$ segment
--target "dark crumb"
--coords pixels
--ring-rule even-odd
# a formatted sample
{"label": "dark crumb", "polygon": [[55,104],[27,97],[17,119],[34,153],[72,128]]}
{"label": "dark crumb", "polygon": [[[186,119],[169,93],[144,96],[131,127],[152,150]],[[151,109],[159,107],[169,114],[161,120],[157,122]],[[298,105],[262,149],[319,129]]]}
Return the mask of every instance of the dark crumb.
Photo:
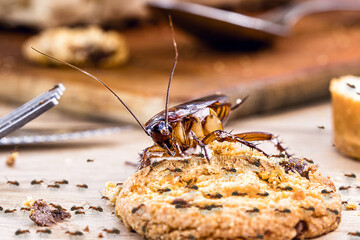
{"label": "dark crumb", "polygon": [[101,232],[98,234],[98,238],[103,238],[103,234]]}
{"label": "dark crumb", "polygon": [[301,220],[296,224],[295,229],[297,234],[296,235],[295,239],[297,239],[297,238],[302,236],[304,232],[308,229],[308,226],[306,222],[302,220]]}
{"label": "dark crumb", "polygon": [[60,207],[54,209],[50,209],[49,205],[44,201],[41,199],[35,201],[31,207],[32,211],[29,216],[31,220],[32,220],[39,226],[50,226],[56,224],[57,222],[61,222],[66,219],[71,218],[71,214],[66,211],[59,205]]}
{"label": "dark crumb", "polygon": [[88,225],[82,230],[85,232],[89,232],[90,230],[89,231],[89,226]]}

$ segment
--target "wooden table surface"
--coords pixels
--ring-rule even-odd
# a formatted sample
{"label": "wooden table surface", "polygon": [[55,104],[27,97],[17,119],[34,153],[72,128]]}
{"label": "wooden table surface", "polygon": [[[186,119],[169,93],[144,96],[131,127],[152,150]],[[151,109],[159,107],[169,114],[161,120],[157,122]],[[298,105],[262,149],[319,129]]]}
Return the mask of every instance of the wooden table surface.
{"label": "wooden table surface", "polygon": [[[71,237],[79,239],[96,239],[102,228],[118,228],[122,232],[117,237],[104,234],[104,238],[131,239],[141,239],[137,234],[127,231],[124,226],[112,213],[113,209],[106,201],[101,199],[101,193],[107,181],[122,181],[135,172],[136,168],[125,164],[125,161],[137,162],[140,150],[151,144],[151,139],[138,129],[134,128],[112,136],[104,136],[85,140],[62,143],[19,147],[19,155],[13,168],[7,167],[4,161],[14,147],[0,147],[1,164],[0,179],[0,205],[5,209],[19,209],[15,212],[6,214],[0,211],[0,239],[61,239],[71,239],[65,235],[65,231],[83,230],[88,224],[90,232],[81,237]],[[345,185],[353,185],[352,189],[341,192],[343,200],[349,200],[359,205],[360,199],[360,190],[353,187],[360,186],[360,162],[340,155],[333,146],[332,141],[331,111],[329,101],[280,112],[238,120],[229,123],[226,129],[237,132],[255,130],[268,131],[279,135],[282,140],[290,147],[290,151],[313,160],[319,165],[321,172],[331,177],[337,187]],[[84,203],[96,206],[100,205],[105,210],[101,212],[87,211],[85,215],[73,215],[71,219],[52,228],[52,234],[47,236],[35,232],[38,228],[28,217],[28,212],[23,212],[19,210],[27,196],[31,196],[35,199],[42,198],[49,202],[57,203],[68,209],[72,206]],[[343,211],[341,224],[337,230],[317,239],[351,239],[346,235],[350,231],[359,231],[360,219],[359,210],[355,211]],[[70,124],[81,125],[81,122],[65,118],[52,110],[43,116],[29,124],[26,128],[49,127],[62,127]],[[66,178],[70,184],[62,186],[58,189],[49,189],[46,185]],[[31,234],[21,237],[14,234],[17,229],[29,229]],[[47,183],[40,186],[29,185],[33,179],[42,179]],[[17,180],[21,185],[13,186],[6,183],[6,178],[13,181]],[[344,177],[344,173],[356,173],[357,179]],[[77,189],[75,184],[88,184],[88,189]],[[324,125],[324,129],[317,128]],[[93,158],[93,162],[86,161]],[[0,109],[5,110],[2,105]]]}

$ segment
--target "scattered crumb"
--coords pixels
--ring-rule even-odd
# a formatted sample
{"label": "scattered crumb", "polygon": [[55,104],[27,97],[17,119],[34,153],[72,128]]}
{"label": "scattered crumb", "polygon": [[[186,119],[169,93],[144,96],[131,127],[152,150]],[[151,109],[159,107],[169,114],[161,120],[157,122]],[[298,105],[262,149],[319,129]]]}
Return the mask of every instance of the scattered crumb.
{"label": "scattered crumb", "polygon": [[40,199],[38,199],[31,204],[31,209],[29,217],[33,221],[39,226],[50,226],[69,218],[71,218],[71,214],[59,205],[55,208],[56,207],[50,207],[44,200]]}
{"label": "scattered crumb", "polygon": [[356,204],[354,203],[348,203],[348,205],[347,203],[345,207],[346,209],[347,210],[356,210],[357,208]]}
{"label": "scattered crumb", "polygon": [[28,196],[26,201],[22,201],[24,202],[22,204],[27,207],[31,207],[35,201],[34,200],[31,196]]}
{"label": "scattered crumb", "polygon": [[117,184],[113,182],[107,182],[106,185],[104,192],[104,194],[109,200],[112,204],[115,204],[116,199],[120,192],[122,188],[122,186]]}
{"label": "scattered crumb", "polygon": [[82,230],[85,232],[89,232],[90,230],[89,231],[89,226],[88,225]]}
{"label": "scattered crumb", "polygon": [[13,167],[15,164],[15,162],[17,158],[19,155],[18,151],[17,150],[16,148],[7,158],[6,161],[6,165],[9,167]]}
{"label": "scattered crumb", "polygon": [[101,232],[98,234],[98,238],[103,238],[103,234]]}

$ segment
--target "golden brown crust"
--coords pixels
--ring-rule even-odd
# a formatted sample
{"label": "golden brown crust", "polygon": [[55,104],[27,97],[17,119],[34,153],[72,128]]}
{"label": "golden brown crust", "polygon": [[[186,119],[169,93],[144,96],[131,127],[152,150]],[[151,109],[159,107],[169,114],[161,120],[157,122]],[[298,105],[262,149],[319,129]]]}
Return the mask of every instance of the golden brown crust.
{"label": "golden brown crust", "polygon": [[[341,214],[341,200],[332,182],[318,173],[315,166],[300,159],[291,160],[295,164],[291,165],[289,159],[281,158],[268,158],[256,151],[240,147],[236,144],[226,142],[222,143],[214,142],[210,147],[213,151],[213,155],[209,164],[204,158],[194,156],[187,160],[166,160],[140,170],[132,176],[124,183],[116,202],[116,213],[122,220],[127,228],[134,230],[149,239],[279,239],[308,238],[318,236],[333,230],[339,225]],[[304,167],[302,172],[299,167]]]}
{"label": "golden brown crust", "polygon": [[113,67],[124,64],[128,58],[128,50],[123,37],[118,33],[114,31],[110,31],[106,32],[95,26],[91,26],[86,28],[72,28],[62,27],[46,30],[38,35],[32,37],[25,42],[23,46],[23,54],[29,61],[43,65],[59,65],[60,63],[54,61],[49,58],[34,51],[31,47],[33,47],[45,53],[75,65],[82,66]]}
{"label": "golden brown crust", "polygon": [[357,95],[360,94],[360,88],[356,90],[356,85],[350,84],[357,80],[360,84],[360,79],[352,76],[346,76],[338,79],[333,79],[331,82],[330,89],[332,96],[333,121],[334,125],[334,142],[336,147],[344,154],[355,158],[360,159],[360,96]]}

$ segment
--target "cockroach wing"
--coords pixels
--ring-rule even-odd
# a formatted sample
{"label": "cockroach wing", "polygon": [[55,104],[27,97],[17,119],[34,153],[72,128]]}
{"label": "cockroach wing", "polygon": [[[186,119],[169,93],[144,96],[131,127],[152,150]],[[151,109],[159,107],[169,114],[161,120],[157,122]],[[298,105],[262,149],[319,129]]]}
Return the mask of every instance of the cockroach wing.
{"label": "cockroach wing", "polygon": [[[168,114],[169,122],[175,122],[179,121],[185,117],[190,115],[202,109],[207,107],[211,107],[218,115],[222,122],[226,121],[229,113],[230,103],[227,102],[227,95],[211,95],[209,96],[190,101],[173,107],[168,109]],[[162,121],[165,120],[165,111],[161,111],[161,112],[157,114],[153,117],[145,124],[145,128],[153,124],[158,121]]]}

